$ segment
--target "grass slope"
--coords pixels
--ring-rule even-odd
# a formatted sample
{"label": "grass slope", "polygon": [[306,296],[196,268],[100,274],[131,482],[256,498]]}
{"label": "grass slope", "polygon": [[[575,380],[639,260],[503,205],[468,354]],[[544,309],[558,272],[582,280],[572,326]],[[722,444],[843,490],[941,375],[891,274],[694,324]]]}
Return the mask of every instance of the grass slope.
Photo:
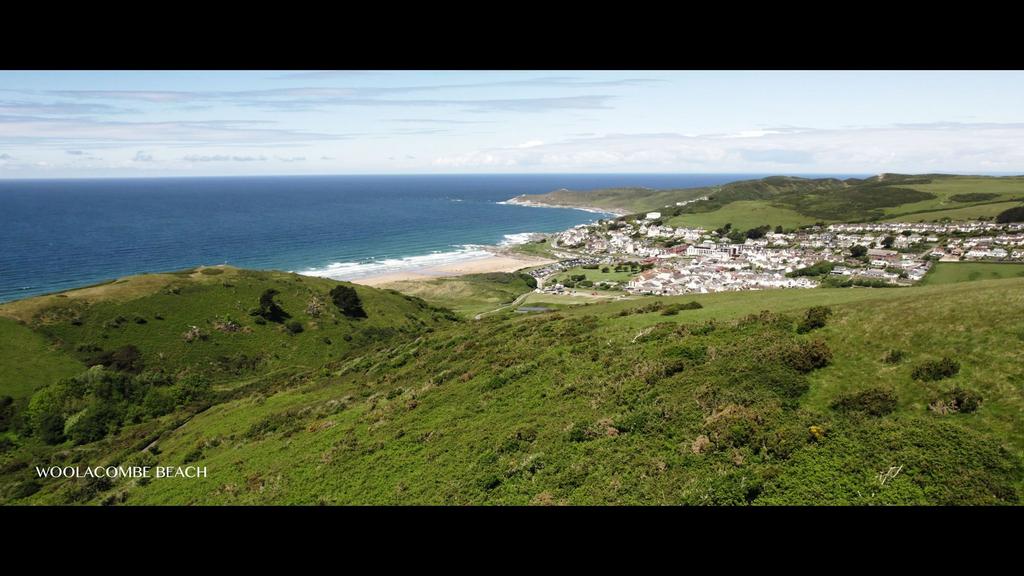
{"label": "grass slope", "polygon": [[[208,466],[209,478],[194,480],[121,481],[97,487],[74,482],[48,483],[34,495],[14,501],[31,503],[220,504],[298,503],[311,504],[996,504],[1019,503],[1022,492],[1024,381],[1024,278],[899,289],[826,289],[729,293],[595,304],[528,316],[509,314],[451,325],[354,351],[327,363],[325,370],[274,381],[273,385],[215,405],[182,424],[174,418],[129,428],[106,440],[78,447],[76,455],[52,451],[50,461],[116,462],[149,458],[166,466],[188,462]],[[926,408],[958,385],[984,397],[977,412],[941,415]],[[895,402],[877,415],[833,408],[834,402],[882,386]],[[913,368],[947,355],[962,364],[958,375],[934,383],[912,379]],[[827,303],[835,312],[824,327],[802,335],[793,329],[807,307]],[[636,309],[657,302],[699,301],[704,307],[668,316]],[[158,427],[163,430],[156,455],[140,455],[139,449]],[[6,457],[5,469],[16,467],[12,459],[27,459],[28,446]],[[902,361],[889,364],[882,359],[894,347],[905,352]],[[882,482],[879,476],[895,466],[901,473]]]}

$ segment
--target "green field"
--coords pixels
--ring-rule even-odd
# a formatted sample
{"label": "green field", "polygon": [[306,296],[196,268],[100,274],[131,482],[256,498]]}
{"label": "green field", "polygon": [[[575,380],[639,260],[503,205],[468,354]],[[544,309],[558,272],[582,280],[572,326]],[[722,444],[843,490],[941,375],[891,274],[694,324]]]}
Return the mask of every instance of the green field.
{"label": "green field", "polygon": [[[602,272],[602,267],[595,269],[588,269],[577,267],[557,274],[547,280],[545,285],[552,285],[556,283],[568,281],[572,275],[585,275],[586,279],[596,283],[606,281],[624,283],[629,281],[633,275],[629,272],[614,272],[614,266],[610,266],[608,272]],[[588,290],[591,288],[582,288],[581,286],[580,290]]]}
{"label": "green field", "polygon": [[765,201],[735,201],[711,212],[684,214],[670,218],[666,224],[675,227],[702,227],[708,229],[715,229],[723,226],[727,223],[731,223],[734,229],[745,230],[768,224],[773,228],[780,225],[785,229],[792,229],[803,225],[815,223],[817,220],[813,217],[803,215],[791,209],[773,206]]}
{"label": "green field", "polygon": [[510,273],[492,273],[467,275],[426,280],[392,282],[381,287],[395,290],[422,298],[438,306],[447,307],[466,317],[492,310],[504,304],[510,303],[523,293],[533,290],[535,282],[531,284],[526,278]]}
{"label": "green field", "polygon": [[933,268],[920,283],[924,285],[936,285],[1007,278],[1024,277],[1024,264],[1005,263],[953,262],[940,262],[935,264]]}
{"label": "green field", "polygon": [[1021,201],[1010,201],[971,205],[966,207],[952,208],[935,211],[904,213],[884,218],[883,220],[908,222],[931,221],[946,219],[955,220],[966,220],[982,218],[991,218],[1008,209],[1021,205]]}

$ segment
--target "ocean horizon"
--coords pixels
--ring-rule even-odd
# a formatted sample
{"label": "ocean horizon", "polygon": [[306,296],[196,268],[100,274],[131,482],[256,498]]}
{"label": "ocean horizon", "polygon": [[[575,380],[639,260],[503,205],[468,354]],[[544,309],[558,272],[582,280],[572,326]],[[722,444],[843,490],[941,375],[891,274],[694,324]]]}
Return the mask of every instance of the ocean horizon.
{"label": "ocean horizon", "polygon": [[275,269],[346,280],[429,267],[487,256],[485,247],[526,241],[530,234],[555,232],[602,218],[603,214],[577,209],[523,207],[502,203],[521,194],[543,193],[562,188],[585,190],[609,187],[688,188],[761,177],[769,174],[585,174],[477,175],[182,177],[40,180],[0,180],[0,302],[89,285],[128,275],[185,269],[203,265],[227,264],[244,268]]}

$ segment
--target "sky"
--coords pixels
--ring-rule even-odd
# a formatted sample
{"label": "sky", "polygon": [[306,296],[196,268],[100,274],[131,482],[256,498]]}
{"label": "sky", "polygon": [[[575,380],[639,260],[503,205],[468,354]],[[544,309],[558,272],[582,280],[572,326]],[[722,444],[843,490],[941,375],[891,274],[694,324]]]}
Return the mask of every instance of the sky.
{"label": "sky", "polygon": [[777,173],[781,174],[970,173],[1024,173],[1024,71],[612,71],[0,71],[0,178],[44,178],[325,174],[528,173]]}

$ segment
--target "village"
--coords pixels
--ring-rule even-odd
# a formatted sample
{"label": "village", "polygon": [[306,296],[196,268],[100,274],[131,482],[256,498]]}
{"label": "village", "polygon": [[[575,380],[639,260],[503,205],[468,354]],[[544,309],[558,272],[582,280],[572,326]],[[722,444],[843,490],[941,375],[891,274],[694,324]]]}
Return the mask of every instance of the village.
{"label": "village", "polygon": [[[879,222],[806,226],[792,231],[766,226],[744,231],[732,229],[728,224],[716,230],[667,226],[659,212],[648,212],[643,218],[606,220],[576,226],[552,237],[551,246],[573,256],[530,271],[538,281],[537,293],[572,294],[578,288],[610,290],[639,295],[671,295],[780,288],[813,288],[819,286],[909,286],[921,281],[936,261],[1024,261],[1024,224],[998,224],[988,220],[936,223]],[[599,269],[607,273],[610,269],[636,272],[621,281],[590,281],[585,269]],[[571,270],[581,270],[569,280],[564,274]]]}

